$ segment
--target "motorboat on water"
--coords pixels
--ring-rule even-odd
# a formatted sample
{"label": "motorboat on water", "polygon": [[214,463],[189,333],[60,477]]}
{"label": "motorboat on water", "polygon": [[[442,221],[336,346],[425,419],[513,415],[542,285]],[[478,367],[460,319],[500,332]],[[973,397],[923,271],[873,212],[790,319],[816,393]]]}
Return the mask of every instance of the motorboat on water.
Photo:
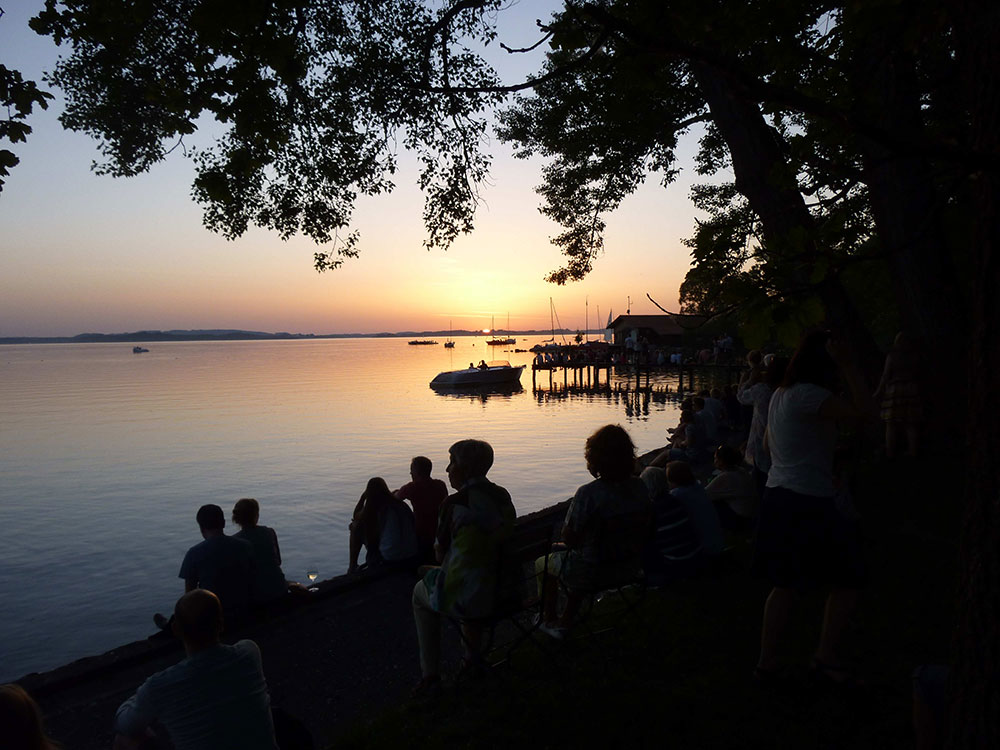
{"label": "motorboat on water", "polygon": [[490,385],[519,383],[521,374],[525,367],[525,365],[511,366],[509,362],[504,360],[496,360],[488,363],[484,363],[477,367],[473,366],[465,369],[441,372],[430,383],[431,387],[448,386],[467,386]]}
{"label": "motorboat on water", "polygon": [[438,342],[434,340],[410,340],[407,345],[436,345]]}
{"label": "motorboat on water", "polygon": [[133,353],[147,353],[149,350],[140,346],[134,346],[132,350]]}

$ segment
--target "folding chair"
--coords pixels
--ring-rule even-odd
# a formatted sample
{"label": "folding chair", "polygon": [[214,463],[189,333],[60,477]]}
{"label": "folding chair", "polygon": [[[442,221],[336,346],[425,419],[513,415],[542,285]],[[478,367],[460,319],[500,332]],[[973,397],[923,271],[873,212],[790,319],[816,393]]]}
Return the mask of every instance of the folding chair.
{"label": "folding chair", "polygon": [[[568,596],[583,597],[583,605],[577,615],[579,621],[586,620],[592,612],[595,602],[606,600],[609,593],[615,596],[622,602],[622,608],[604,615],[615,615],[616,624],[639,605],[645,596],[646,588],[645,576],[641,564],[642,553],[649,536],[651,517],[649,511],[644,511],[603,516],[598,520],[596,539],[597,562],[593,565],[589,576],[581,580],[560,581]],[[606,632],[614,628],[610,626],[597,632]]]}
{"label": "folding chair", "polygon": [[[449,616],[449,620],[456,626],[467,651],[478,655],[482,667],[496,667],[511,662],[513,652],[537,630],[540,619],[541,601],[537,594],[534,562],[536,558],[546,554],[551,546],[553,531],[552,524],[534,524],[516,528],[514,534],[501,548],[498,563],[494,612],[484,618],[465,618]],[[469,643],[463,625],[478,628],[485,634],[477,650]],[[501,646],[497,645],[497,630],[512,634]],[[502,657],[496,659],[497,652],[502,652]]]}

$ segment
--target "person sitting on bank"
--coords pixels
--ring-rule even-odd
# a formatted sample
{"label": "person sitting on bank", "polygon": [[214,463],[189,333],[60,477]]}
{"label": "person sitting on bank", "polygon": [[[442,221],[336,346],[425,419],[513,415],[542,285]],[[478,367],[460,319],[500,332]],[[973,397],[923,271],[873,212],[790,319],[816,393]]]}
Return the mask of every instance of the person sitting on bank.
{"label": "person sitting on bank", "polygon": [[697,531],[698,537],[706,555],[710,558],[721,553],[724,547],[723,535],[717,511],[702,485],[697,481],[690,465],[683,461],[673,461],[666,465],[666,478],[673,496],[684,505]]}
{"label": "person sitting on bank", "polygon": [[446,470],[450,485],[456,490],[441,507],[435,550],[440,566],[430,568],[413,588],[412,603],[418,641],[422,678],[412,693],[417,698],[432,697],[440,691],[441,614],[461,619],[465,652],[460,675],[474,673],[480,666],[479,644],[482,632],[474,621],[492,615],[506,592],[504,554],[506,542],[512,537],[516,513],[509,492],[485,477],[493,464],[494,454],[492,447],[485,441],[471,439],[457,442],[449,448],[450,460]]}
{"label": "person sitting on bank", "polygon": [[[541,630],[556,638],[561,638],[572,623],[582,599],[577,590],[605,582],[613,583],[637,576],[640,571],[640,553],[650,528],[652,510],[646,485],[633,474],[636,459],[634,445],[626,430],[619,425],[605,425],[587,439],[584,453],[588,470],[595,480],[578,488],[570,503],[562,530],[563,541],[552,553],[536,560],[535,568],[543,603]],[[635,528],[642,531],[641,538],[616,540],[622,551],[621,559],[607,560],[607,539],[601,539],[605,519],[626,516],[636,517]],[[559,581],[568,589],[567,604],[561,616],[556,612]],[[627,554],[632,547],[635,554]]]}
{"label": "person sitting on bank", "polygon": [[58,750],[62,746],[49,739],[45,734],[42,712],[35,701],[21,686],[12,683],[0,685],[0,730],[3,734],[0,747],[16,750]]}
{"label": "person sitting on bank", "polygon": [[[205,589],[193,589],[177,600],[171,627],[184,644],[186,658],[177,664],[151,676],[119,707],[114,722],[115,750],[171,747],[175,750],[217,750],[221,748],[239,748],[243,750],[277,750],[274,731],[259,647],[251,640],[241,640],[233,645],[222,645],[220,639],[224,621],[220,599]],[[162,738],[160,726],[170,737]]]}
{"label": "person sitting on bank", "polygon": [[413,512],[405,503],[390,492],[384,478],[374,477],[368,481],[366,488],[355,508],[350,526],[349,549],[349,573],[357,572],[358,560],[362,544],[366,549],[366,564],[370,567],[391,563],[404,564],[415,561],[418,551]]}
{"label": "person sitting on bank", "polygon": [[[204,541],[191,547],[184,556],[179,574],[185,583],[185,593],[200,588],[213,592],[221,601],[227,628],[231,630],[245,620],[249,610],[251,584],[254,573],[252,547],[246,540],[224,535],[225,517],[219,505],[207,504],[198,509],[196,519]],[[170,629],[170,621],[158,612],[154,617],[155,624],[163,630]]]}
{"label": "person sitting on bank", "polygon": [[695,420],[700,423],[703,427],[709,447],[713,447],[719,443],[718,432],[720,426],[714,410],[708,406],[708,399],[701,396],[696,396],[692,398],[692,404],[694,412]]}
{"label": "person sitting on bank", "polygon": [[648,489],[653,509],[652,533],[643,550],[642,565],[647,584],[654,587],[664,586],[675,581],[695,576],[705,567],[706,557],[696,529],[685,506],[672,494],[663,469],[651,467],[644,470],[640,477]]}
{"label": "person sitting on bank", "polygon": [[648,466],[664,469],[670,461],[682,460],[692,464],[701,464],[707,461],[709,454],[708,440],[702,423],[696,417],[695,412],[689,409],[682,408],[678,427],[674,430],[671,445],[665,448],[649,462]]}
{"label": "person sitting on bank", "polygon": [[418,549],[421,563],[435,563],[433,548],[440,507],[448,495],[447,485],[441,480],[431,478],[432,462],[428,457],[418,456],[412,459],[410,466],[411,481],[399,489],[394,493],[397,498],[409,501],[413,508]]}
{"label": "person sitting on bank", "polygon": [[242,529],[233,536],[251,544],[254,567],[254,574],[251,584],[250,598],[252,607],[264,607],[281,599],[288,592],[288,585],[281,567],[281,556],[276,533],[272,528],[258,524],[260,509],[258,501],[253,498],[242,498],[233,506],[232,521]]}
{"label": "person sitting on bank", "polygon": [[733,531],[745,531],[750,528],[756,515],[758,499],[752,475],[744,469],[743,458],[737,449],[727,444],[722,444],[716,450],[714,456],[715,473],[704,490],[715,505],[722,528]]}

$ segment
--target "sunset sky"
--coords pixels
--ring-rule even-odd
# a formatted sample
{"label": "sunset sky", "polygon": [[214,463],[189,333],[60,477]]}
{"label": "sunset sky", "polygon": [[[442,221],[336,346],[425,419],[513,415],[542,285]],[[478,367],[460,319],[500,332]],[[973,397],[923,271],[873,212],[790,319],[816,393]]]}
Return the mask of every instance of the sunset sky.
{"label": "sunset sky", "polygon": [[[403,156],[394,194],[360,201],[352,227],[361,231],[361,257],[332,272],[317,274],[311,265],[315,244],[302,237],[283,242],[274,234],[255,229],[233,243],[203,228],[200,208],[189,198],[193,172],[190,162],[177,152],[143,176],[127,179],[96,176],[89,166],[99,155],[94,140],[63,130],[56,120],[63,107],[57,90],[54,103],[28,120],[34,131],[27,142],[11,148],[22,161],[10,174],[0,198],[0,336],[69,336],[81,332],[118,332],[145,329],[233,328],[256,330],[325,333],[417,330],[486,328],[495,314],[497,327],[519,329],[548,328],[550,295],[565,327],[582,328],[588,297],[591,328],[598,327],[596,314],[624,313],[630,295],[633,313],[657,313],[645,294],[676,310],[678,289],[689,264],[689,253],[679,240],[691,234],[696,214],[688,199],[695,138],[682,142],[681,177],[666,190],[653,178],[608,219],[606,251],[587,280],[563,287],[545,283],[544,275],[562,264],[562,255],[548,241],[561,230],[537,211],[541,162],[514,161],[505,145],[495,143],[492,185],[485,189],[474,233],[460,238],[447,252],[423,250],[422,204],[413,160]],[[0,24],[0,62],[41,83],[42,72],[51,68],[59,52],[50,39],[35,36],[26,23],[42,6],[41,0],[6,2]],[[516,48],[537,42],[534,20],[559,3],[534,1],[517,4],[503,16],[501,39]],[[539,57],[505,62],[504,73],[512,83],[539,66]]]}

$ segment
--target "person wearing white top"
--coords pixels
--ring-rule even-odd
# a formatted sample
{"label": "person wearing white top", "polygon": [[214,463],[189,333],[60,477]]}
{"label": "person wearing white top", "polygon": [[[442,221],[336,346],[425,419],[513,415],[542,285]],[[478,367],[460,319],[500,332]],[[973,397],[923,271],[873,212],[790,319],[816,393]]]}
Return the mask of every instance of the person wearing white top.
{"label": "person wearing white top", "polygon": [[[857,526],[836,510],[833,465],[837,420],[875,416],[870,394],[844,343],[831,338],[829,332],[819,331],[806,336],[789,365],[782,384],[771,397],[765,439],[772,461],[760,510],[753,564],[753,572],[769,579],[773,586],[764,608],[759,662],[754,674],[760,684],[781,680],[780,645],[798,592],[820,589],[828,592],[820,641],[811,666],[817,678],[844,686],[855,682],[852,675],[839,660],[837,649],[866,576]],[[839,373],[850,389],[850,399],[834,394]]]}

